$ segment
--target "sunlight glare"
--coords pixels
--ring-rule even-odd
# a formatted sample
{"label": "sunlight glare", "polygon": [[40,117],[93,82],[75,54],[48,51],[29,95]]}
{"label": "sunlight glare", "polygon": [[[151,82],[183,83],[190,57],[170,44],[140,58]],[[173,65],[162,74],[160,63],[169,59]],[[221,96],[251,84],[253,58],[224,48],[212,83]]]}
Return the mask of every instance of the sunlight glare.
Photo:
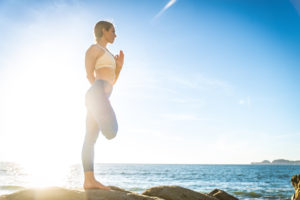
{"label": "sunlight glare", "polygon": [[59,186],[63,186],[66,184],[67,180],[67,176],[69,172],[69,165],[65,164],[62,160],[58,161],[48,160],[44,159],[36,160],[38,161],[34,162],[30,160],[27,162],[23,163],[25,173],[27,174],[27,187],[35,187],[42,188],[40,187]]}

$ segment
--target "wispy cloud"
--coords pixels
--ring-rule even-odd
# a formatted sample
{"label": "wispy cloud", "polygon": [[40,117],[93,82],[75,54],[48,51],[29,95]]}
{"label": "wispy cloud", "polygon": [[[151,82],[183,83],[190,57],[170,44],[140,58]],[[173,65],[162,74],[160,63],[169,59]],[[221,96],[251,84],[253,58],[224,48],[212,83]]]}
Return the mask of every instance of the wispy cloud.
{"label": "wispy cloud", "polygon": [[295,138],[293,139],[298,138],[300,137],[300,132],[297,132],[293,133],[282,133],[272,136],[278,139],[284,139],[284,138],[288,139]]}
{"label": "wispy cloud", "polygon": [[196,121],[200,121],[209,120],[206,118],[201,118],[193,114],[161,114],[161,117],[166,118],[170,120],[176,120],[183,121],[181,120]]}
{"label": "wispy cloud", "polygon": [[204,104],[203,99],[199,98],[192,98],[186,97],[184,98],[176,97],[172,99],[170,99],[172,102],[186,104],[193,104],[191,103],[202,104],[200,105]]}
{"label": "wispy cloud", "polygon": [[187,89],[197,90],[206,91],[221,91],[226,93],[227,94],[231,94],[233,90],[233,86],[229,84],[229,83],[225,81],[212,78],[206,77],[198,73],[192,74],[179,75],[171,72],[165,72],[164,75],[164,80],[168,80],[178,85]]}
{"label": "wispy cloud", "polygon": [[177,0],[170,0],[158,14],[156,14],[152,20],[153,21],[160,17],[165,11],[177,2]]}
{"label": "wispy cloud", "polygon": [[[166,132],[158,129],[144,128],[130,128],[127,130],[123,130],[126,131],[127,131],[131,133],[137,134],[137,140],[142,139],[140,140],[144,140],[144,136],[146,135],[150,135],[154,138],[159,138],[160,142],[161,140],[170,141],[174,141],[178,142],[180,141],[184,141],[184,138],[181,137],[177,135],[175,135],[171,132]],[[130,140],[132,140],[131,138]]]}
{"label": "wispy cloud", "polygon": [[241,105],[245,105],[250,106],[251,102],[251,101],[250,97],[248,97],[244,99],[240,99],[238,103]]}

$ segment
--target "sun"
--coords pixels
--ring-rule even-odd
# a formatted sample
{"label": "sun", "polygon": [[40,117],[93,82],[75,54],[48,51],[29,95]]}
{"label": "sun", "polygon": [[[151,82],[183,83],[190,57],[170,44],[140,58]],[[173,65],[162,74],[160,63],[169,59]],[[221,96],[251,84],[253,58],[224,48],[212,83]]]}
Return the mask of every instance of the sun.
{"label": "sun", "polygon": [[84,67],[80,61],[80,57],[76,57],[78,51],[71,45],[58,39],[58,40],[47,41],[41,36],[33,39],[24,41],[20,40],[13,54],[8,56],[6,66],[4,91],[1,95],[1,114],[6,117],[2,119],[1,130],[3,130],[1,137],[5,142],[2,148],[7,150],[5,157],[22,165],[28,178],[27,182],[32,186],[38,187],[52,185],[62,185],[65,181],[70,164],[80,163],[81,148],[85,131],[85,119],[84,92],[86,87],[85,83],[85,75],[82,74]]}
{"label": "sun", "polygon": [[36,162],[32,162],[32,160],[28,160],[28,162],[23,162],[22,165],[24,169],[24,173],[26,174],[25,182],[26,182],[27,187],[36,187],[41,188],[39,187],[60,186],[65,186],[67,182],[68,176],[70,172],[70,165],[69,165],[65,163],[61,160],[54,162],[51,160],[43,159],[41,159]]}

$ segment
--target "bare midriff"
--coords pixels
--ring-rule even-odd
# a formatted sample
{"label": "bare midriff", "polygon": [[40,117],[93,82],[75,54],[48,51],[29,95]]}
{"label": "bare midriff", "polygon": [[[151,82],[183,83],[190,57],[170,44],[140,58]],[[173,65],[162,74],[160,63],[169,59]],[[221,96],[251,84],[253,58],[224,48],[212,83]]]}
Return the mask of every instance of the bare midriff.
{"label": "bare midriff", "polygon": [[96,69],[95,72],[96,75],[95,79],[98,80],[104,80],[108,81],[112,86],[114,81],[115,75],[115,70],[109,67],[104,67],[102,68]]}

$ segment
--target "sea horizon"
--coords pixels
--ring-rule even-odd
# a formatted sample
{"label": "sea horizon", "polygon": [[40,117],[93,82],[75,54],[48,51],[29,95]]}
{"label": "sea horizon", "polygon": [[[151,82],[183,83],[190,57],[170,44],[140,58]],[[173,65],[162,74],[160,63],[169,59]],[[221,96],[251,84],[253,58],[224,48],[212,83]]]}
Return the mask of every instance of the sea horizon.
{"label": "sea horizon", "polygon": [[[286,163],[262,163],[262,161],[252,161],[249,163],[176,163],[170,162],[170,163],[152,162],[144,162],[146,163],[140,162],[95,162],[95,164],[149,164],[149,165],[153,164],[162,165],[166,164],[175,165],[300,165],[300,164]],[[2,160],[0,163],[13,163],[20,164],[24,163],[22,161],[6,160]],[[66,165],[81,165],[81,162],[71,162]],[[276,159],[274,160],[278,160],[280,159]],[[294,160],[289,160],[292,161]],[[51,160],[53,160],[52,158]]]}

